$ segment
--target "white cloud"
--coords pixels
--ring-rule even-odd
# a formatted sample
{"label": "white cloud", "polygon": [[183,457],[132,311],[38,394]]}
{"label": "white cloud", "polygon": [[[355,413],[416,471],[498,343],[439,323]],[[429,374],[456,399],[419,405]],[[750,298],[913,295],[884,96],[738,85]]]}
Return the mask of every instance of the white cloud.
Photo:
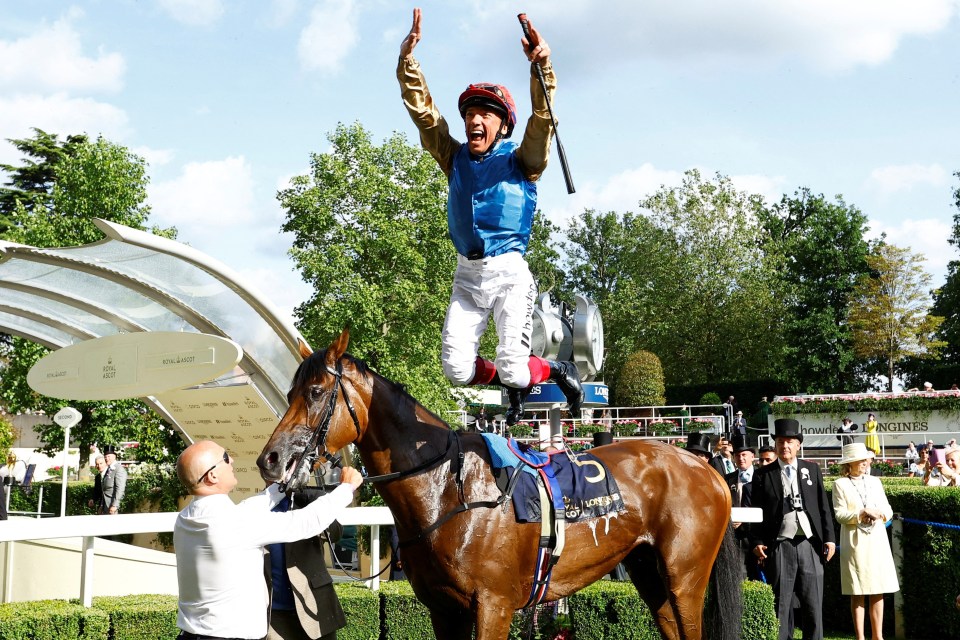
{"label": "white cloud", "polygon": [[950,173],[939,164],[935,163],[930,165],[913,164],[888,166],[874,169],[868,179],[868,187],[877,191],[883,195],[888,195],[896,192],[909,191],[916,185],[945,186],[949,181]]}
{"label": "white cloud", "polygon": [[295,14],[298,8],[298,0],[271,0],[267,22],[272,28],[279,28],[288,24]]}
{"label": "white cloud", "polygon": [[[928,35],[946,28],[957,12],[957,0],[917,0],[909,3],[898,0],[848,0],[838,3],[833,0],[730,0],[718,3],[713,0],[690,0],[680,3],[645,0],[610,0],[600,7],[595,3],[582,0],[566,2],[561,16],[553,0],[528,0],[525,7],[532,22],[542,29],[546,40],[583,44],[577,51],[564,51],[568,64],[578,63],[588,70],[613,62],[624,63],[644,59],[699,61],[712,66],[727,63],[731,58],[766,65],[785,60],[800,60],[814,67],[830,71],[844,71],[862,65],[876,65],[889,59],[905,37]],[[489,0],[473,2],[473,19],[463,21],[464,35],[474,41],[504,30],[503,13],[510,14],[515,4],[506,0]],[[515,43],[519,36],[518,24],[516,33],[504,34],[500,44]],[[538,21],[538,16],[549,16],[549,21]]]}
{"label": "white cloud", "polygon": [[[590,208],[602,213],[610,211],[640,213],[639,201],[658,191],[662,187],[672,188],[682,186],[684,171],[659,169],[650,163],[644,163],[638,168],[627,170],[614,175],[601,184],[589,182],[581,185],[573,196],[565,196],[556,207],[550,195],[540,200],[551,200],[542,204],[542,209],[554,223],[565,226],[566,221],[578,215],[585,209]],[[729,176],[735,189],[751,194],[758,194],[764,197],[768,205],[780,201],[786,179],[780,176],[774,177],[756,174],[757,175]],[[713,180],[715,170],[697,167],[704,179]]]}
{"label": "white cloud", "polygon": [[93,56],[84,54],[80,36],[70,22],[81,15],[77,10],[56,21],[52,26],[46,26],[28,36],[12,41],[0,41],[0,86],[25,92],[36,91],[116,91],[122,88],[126,65],[122,54],[105,52],[102,48]]}
{"label": "white cloud", "polygon": [[159,7],[177,21],[192,26],[205,26],[213,24],[220,19],[224,12],[224,4],[222,0],[158,0]]}
{"label": "white cloud", "polygon": [[193,162],[185,165],[180,176],[172,180],[155,184],[149,188],[150,202],[158,224],[175,226],[201,234],[216,228],[224,231],[235,228],[240,232],[254,220],[254,193],[251,167],[243,156],[208,162]]}
{"label": "white cloud", "polygon": [[[32,95],[15,95],[11,97],[0,97],[0,122],[2,126],[2,138],[23,138],[33,136],[32,127],[63,136],[85,132],[94,137],[100,134],[109,139],[121,139],[128,133],[128,118],[124,111],[112,105],[87,98],[71,98],[61,92],[50,96]],[[0,144],[0,162],[7,163],[19,158],[19,153],[12,145]]]}
{"label": "white cloud", "polygon": [[155,168],[169,164],[175,156],[175,152],[170,149],[156,149],[148,147],[135,147],[130,149],[135,154],[143,157],[151,168]]}
{"label": "white cloud", "polygon": [[354,47],[358,39],[357,28],[358,13],[352,1],[336,0],[323,0],[317,4],[311,12],[310,21],[301,33],[298,45],[298,55],[302,67],[307,70],[334,74],[340,70],[342,62]]}
{"label": "white cloud", "polygon": [[952,232],[951,224],[943,220],[933,219],[905,219],[895,224],[890,224],[870,219],[870,229],[867,235],[868,239],[878,239],[882,233],[886,233],[887,241],[899,247],[908,248],[914,253],[923,255],[926,259],[924,270],[933,276],[933,285],[937,286],[945,280],[948,261],[957,258],[956,251],[947,241]]}

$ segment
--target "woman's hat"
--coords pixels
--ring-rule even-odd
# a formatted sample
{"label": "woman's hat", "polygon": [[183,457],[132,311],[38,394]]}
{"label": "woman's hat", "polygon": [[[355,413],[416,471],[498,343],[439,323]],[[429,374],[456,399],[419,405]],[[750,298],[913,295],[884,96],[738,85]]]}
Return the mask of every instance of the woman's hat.
{"label": "woman's hat", "polygon": [[803,440],[803,435],[800,429],[800,424],[798,420],[787,418],[776,419],[774,423],[774,438],[781,437],[797,438],[801,443]]}
{"label": "woman's hat", "polygon": [[692,432],[688,434],[686,446],[686,451],[699,452],[711,456],[710,445],[710,439],[708,435],[700,432]]}
{"label": "woman's hat", "polygon": [[842,456],[839,462],[840,465],[873,458],[875,454],[865,446],[865,443],[858,443],[845,444],[842,448]]}

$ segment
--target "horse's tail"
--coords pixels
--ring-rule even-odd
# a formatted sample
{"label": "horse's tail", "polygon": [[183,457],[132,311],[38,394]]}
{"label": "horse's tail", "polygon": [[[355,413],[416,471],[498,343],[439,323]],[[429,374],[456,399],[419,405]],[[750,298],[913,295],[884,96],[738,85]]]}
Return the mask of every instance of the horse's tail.
{"label": "horse's tail", "polygon": [[713,566],[710,579],[710,587],[704,617],[707,632],[706,637],[712,640],[739,640],[741,635],[743,560],[736,543],[732,525],[728,524],[716,559]]}

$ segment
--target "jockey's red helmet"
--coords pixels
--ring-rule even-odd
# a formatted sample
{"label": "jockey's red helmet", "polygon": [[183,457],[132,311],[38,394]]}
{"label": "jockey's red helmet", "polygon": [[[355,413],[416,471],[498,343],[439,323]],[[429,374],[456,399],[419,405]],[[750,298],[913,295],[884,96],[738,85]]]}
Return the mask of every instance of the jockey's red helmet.
{"label": "jockey's red helmet", "polygon": [[507,132],[504,137],[509,138],[517,122],[516,107],[512,97],[505,86],[487,83],[470,84],[459,98],[459,109],[461,116],[465,118],[467,109],[472,106],[486,108],[500,113],[507,125]]}

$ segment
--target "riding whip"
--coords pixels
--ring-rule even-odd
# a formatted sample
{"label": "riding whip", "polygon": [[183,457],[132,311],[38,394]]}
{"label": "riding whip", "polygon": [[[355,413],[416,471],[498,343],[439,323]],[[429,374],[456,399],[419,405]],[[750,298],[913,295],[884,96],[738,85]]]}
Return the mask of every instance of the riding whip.
{"label": "riding whip", "polygon": [[[568,194],[575,194],[575,189],[564,149],[559,136],[556,119],[553,113],[550,100],[542,70],[538,62],[533,63],[547,105],[547,109],[553,125],[558,154]],[[524,34],[528,41],[530,50],[534,49],[539,43],[539,40],[534,38],[530,30],[528,20],[525,13],[519,13],[518,18],[523,30]]]}

